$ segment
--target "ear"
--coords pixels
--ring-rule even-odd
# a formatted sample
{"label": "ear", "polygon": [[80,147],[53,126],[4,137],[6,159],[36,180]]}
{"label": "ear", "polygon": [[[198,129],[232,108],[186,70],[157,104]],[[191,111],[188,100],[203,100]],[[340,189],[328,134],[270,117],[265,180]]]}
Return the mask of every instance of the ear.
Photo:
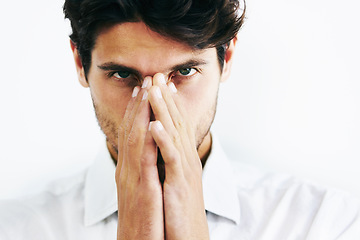
{"label": "ear", "polygon": [[89,84],[86,78],[84,69],[82,63],[79,53],[75,44],[72,40],[70,40],[71,50],[72,50],[75,63],[77,73],[78,77],[78,79],[81,85],[86,88],[89,87]]}
{"label": "ear", "polygon": [[226,51],[224,58],[224,63],[221,78],[221,82],[223,82],[227,80],[229,78],[231,70],[233,60],[234,56],[235,48],[237,40],[237,36],[230,41],[230,44]]}

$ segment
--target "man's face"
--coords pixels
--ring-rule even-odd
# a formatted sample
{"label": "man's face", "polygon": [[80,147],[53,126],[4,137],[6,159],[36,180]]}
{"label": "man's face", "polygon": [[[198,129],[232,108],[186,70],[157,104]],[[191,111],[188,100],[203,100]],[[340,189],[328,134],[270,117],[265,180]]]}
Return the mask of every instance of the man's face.
{"label": "man's face", "polygon": [[108,143],[117,150],[117,130],[124,116],[125,111],[135,86],[142,84],[144,77],[160,73],[164,74],[166,79],[173,82],[178,90],[174,99],[177,105],[185,110],[184,118],[193,128],[198,146],[202,143],[204,138],[209,136],[209,129],[215,116],[218,89],[222,76],[215,47],[202,50],[193,50],[186,45],[166,38],[150,30],[142,22],[118,24],[105,29],[99,34],[92,52],[92,62],[86,79],[79,77],[83,86],[89,86],[98,121],[107,138]]}

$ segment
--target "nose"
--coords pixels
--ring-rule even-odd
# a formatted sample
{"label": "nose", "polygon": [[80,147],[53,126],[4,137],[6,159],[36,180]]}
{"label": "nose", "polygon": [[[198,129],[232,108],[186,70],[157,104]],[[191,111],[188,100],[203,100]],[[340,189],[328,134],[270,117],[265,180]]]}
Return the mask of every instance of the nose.
{"label": "nose", "polygon": [[[171,81],[173,76],[171,72],[157,72],[153,74],[150,74],[144,75],[138,78],[138,83],[141,87],[142,86],[145,80],[146,79],[150,79],[153,85],[153,80],[156,74],[157,75],[162,75],[164,78],[166,83],[170,82]],[[146,77],[143,77],[144,76]]]}

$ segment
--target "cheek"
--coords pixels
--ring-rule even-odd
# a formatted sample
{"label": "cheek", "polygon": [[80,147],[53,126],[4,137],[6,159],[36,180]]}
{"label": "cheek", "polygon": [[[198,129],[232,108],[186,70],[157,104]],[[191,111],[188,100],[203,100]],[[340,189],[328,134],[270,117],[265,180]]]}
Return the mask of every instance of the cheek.
{"label": "cheek", "polygon": [[100,84],[96,82],[94,84],[90,84],[90,88],[92,97],[94,102],[101,111],[106,114],[112,118],[117,118],[116,122],[120,121],[124,114],[129,101],[131,98],[132,90],[129,88],[118,88],[104,84]]}
{"label": "cheek", "polygon": [[203,117],[214,105],[214,101],[216,101],[217,94],[219,85],[219,80],[217,79],[204,78],[196,83],[182,86],[179,86],[177,95],[176,100],[177,105],[181,105],[183,111],[185,111],[186,115],[195,121]]}

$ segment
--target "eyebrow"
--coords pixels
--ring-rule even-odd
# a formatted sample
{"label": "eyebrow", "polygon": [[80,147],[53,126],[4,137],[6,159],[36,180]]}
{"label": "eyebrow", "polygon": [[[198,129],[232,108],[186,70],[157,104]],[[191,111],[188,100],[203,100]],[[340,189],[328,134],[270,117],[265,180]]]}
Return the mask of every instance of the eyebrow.
{"label": "eyebrow", "polygon": [[182,69],[198,66],[204,65],[208,64],[208,62],[202,59],[191,59],[183,63],[178,64],[171,68],[171,72],[176,71],[180,69]]}
{"label": "eyebrow", "polygon": [[[140,78],[142,75],[140,71],[134,68],[128,67],[124,65],[113,62],[108,62],[97,66],[102,70],[107,71],[125,71],[135,75]],[[184,62],[176,65],[170,68],[170,72],[176,71],[180,69],[191,68],[191,67],[200,66],[208,64],[208,62],[202,59],[191,59],[189,60]]]}
{"label": "eyebrow", "polygon": [[139,77],[140,75],[141,77],[141,73],[137,70],[133,68],[127,67],[121,64],[119,64],[112,62],[109,62],[99,65],[98,66],[99,69],[106,71],[123,71],[130,72],[130,73],[135,75]]}

